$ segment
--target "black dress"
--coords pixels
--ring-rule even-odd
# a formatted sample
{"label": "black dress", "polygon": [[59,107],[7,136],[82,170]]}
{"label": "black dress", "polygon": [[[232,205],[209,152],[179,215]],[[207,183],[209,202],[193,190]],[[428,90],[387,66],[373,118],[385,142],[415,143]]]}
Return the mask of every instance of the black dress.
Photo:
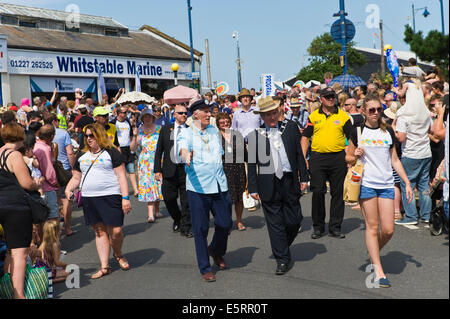
{"label": "black dress", "polygon": [[224,154],[222,159],[224,171],[227,178],[228,188],[233,204],[242,202],[242,195],[245,190],[246,182],[245,162],[247,161],[247,152],[245,143],[243,137],[238,131],[232,130],[232,144],[226,141],[222,135],[222,146],[224,150]]}

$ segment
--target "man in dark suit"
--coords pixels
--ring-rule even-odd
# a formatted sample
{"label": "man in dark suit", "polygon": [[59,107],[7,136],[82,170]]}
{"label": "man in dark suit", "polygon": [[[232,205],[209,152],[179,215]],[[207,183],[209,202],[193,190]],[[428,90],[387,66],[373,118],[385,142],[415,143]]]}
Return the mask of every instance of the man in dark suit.
{"label": "man in dark suit", "polygon": [[[158,141],[155,156],[155,165],[154,163],[155,178],[160,181],[162,180],[162,192],[165,204],[173,220],[173,232],[179,232],[184,236],[191,239],[193,236],[191,229],[191,221],[186,190],[186,178],[185,167],[179,155],[174,142],[182,130],[186,128],[187,110],[185,106],[177,105],[174,113],[175,123],[162,127]],[[179,192],[182,209],[180,210],[177,202]],[[161,160],[163,157],[163,164],[161,168]]]}
{"label": "man in dark suit", "polygon": [[296,124],[290,120],[278,121],[279,115],[278,106],[271,97],[260,99],[259,104],[260,110],[253,112],[260,115],[265,124],[248,135],[249,151],[248,178],[248,189],[254,199],[261,200],[269,234],[273,254],[277,262],[276,275],[283,275],[289,270],[291,259],[289,248],[296,237],[303,218],[301,211],[300,200],[301,193],[307,186],[308,177],[306,163],[300,145],[300,133]]}

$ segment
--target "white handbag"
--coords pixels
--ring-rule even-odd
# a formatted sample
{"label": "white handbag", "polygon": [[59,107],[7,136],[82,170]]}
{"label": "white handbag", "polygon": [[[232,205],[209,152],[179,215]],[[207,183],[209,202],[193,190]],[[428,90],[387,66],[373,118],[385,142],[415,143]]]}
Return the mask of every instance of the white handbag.
{"label": "white handbag", "polygon": [[258,206],[259,202],[252,197],[249,193],[247,187],[248,187],[248,183],[247,181],[245,192],[244,190],[243,197],[243,202],[244,208],[248,209],[255,208]]}

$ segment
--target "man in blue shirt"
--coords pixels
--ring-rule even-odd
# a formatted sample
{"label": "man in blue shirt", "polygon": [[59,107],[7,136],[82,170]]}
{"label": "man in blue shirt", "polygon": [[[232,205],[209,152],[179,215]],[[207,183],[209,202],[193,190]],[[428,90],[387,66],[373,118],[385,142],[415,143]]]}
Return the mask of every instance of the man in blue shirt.
{"label": "man in blue shirt", "polygon": [[[177,138],[177,147],[186,166],[186,187],[191,215],[192,231],[194,236],[198,266],[203,278],[206,282],[216,281],[209,260],[210,255],[216,264],[222,271],[227,266],[223,257],[226,252],[229,232],[232,226],[232,204],[228,189],[227,180],[223,169],[222,158],[223,152],[220,135],[216,128],[210,125],[211,112],[210,107],[203,99],[191,104],[190,111],[192,112],[193,122],[192,126],[181,131]],[[215,232],[211,244],[207,246],[207,240],[209,225],[209,214],[211,210],[214,216]]]}

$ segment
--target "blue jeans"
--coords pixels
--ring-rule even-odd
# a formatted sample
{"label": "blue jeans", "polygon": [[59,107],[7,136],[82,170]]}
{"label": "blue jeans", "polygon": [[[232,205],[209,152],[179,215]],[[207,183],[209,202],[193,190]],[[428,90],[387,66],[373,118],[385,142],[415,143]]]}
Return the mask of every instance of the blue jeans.
{"label": "blue jeans", "polygon": [[[411,185],[413,192],[416,185],[419,192],[420,211],[421,219],[424,220],[429,220],[432,206],[432,202],[430,196],[423,193],[429,189],[429,175],[432,158],[418,159],[413,159],[405,157],[400,158]],[[416,203],[414,197],[409,205],[406,195],[404,180],[401,180],[401,185],[402,201],[406,214],[405,218],[418,221],[418,213],[416,207]]]}

